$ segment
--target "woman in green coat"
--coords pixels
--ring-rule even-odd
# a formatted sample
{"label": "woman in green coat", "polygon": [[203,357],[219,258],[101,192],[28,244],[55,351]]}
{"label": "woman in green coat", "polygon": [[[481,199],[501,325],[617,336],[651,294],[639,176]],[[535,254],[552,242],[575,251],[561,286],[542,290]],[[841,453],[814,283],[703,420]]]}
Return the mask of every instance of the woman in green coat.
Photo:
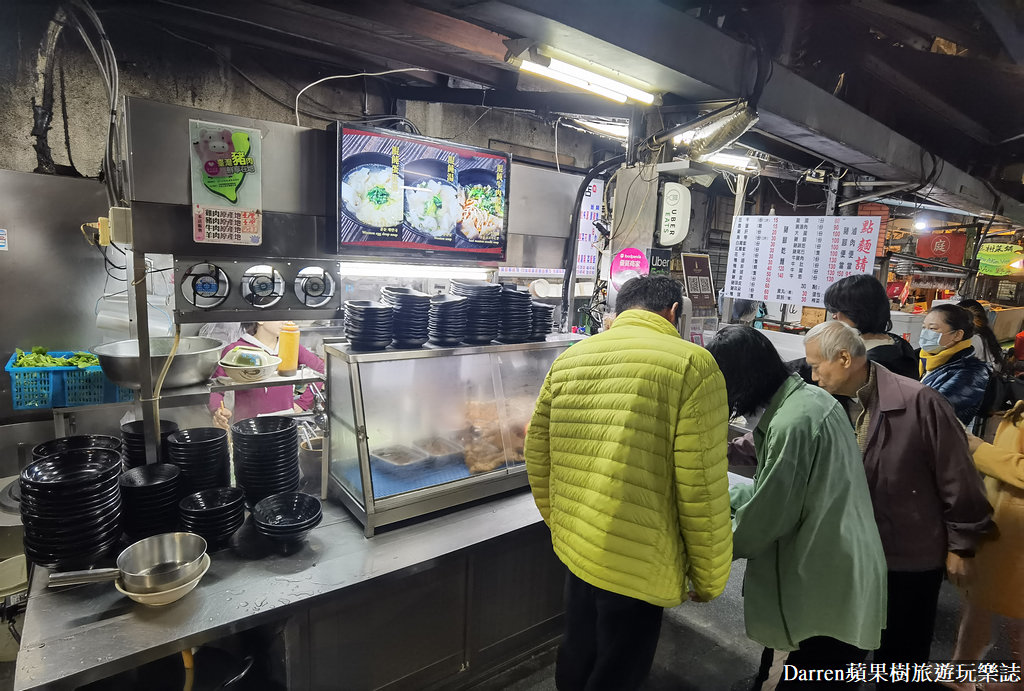
{"label": "woman in green coat", "polygon": [[848,678],[850,663],[863,663],[869,651],[878,647],[886,615],[886,562],[875,520],[860,453],[847,413],[831,395],[789,373],[769,340],[753,328],[736,326],[723,329],[708,346],[724,375],[731,412],[757,421],[753,436],[758,465],[753,484],[734,487],[729,491],[734,517],[734,558],[747,558],[744,588],[745,621],[748,637],[766,646],[759,681],[766,680],[777,651],[789,654],[782,668],[780,687],[815,688],[855,688],[857,679]]}

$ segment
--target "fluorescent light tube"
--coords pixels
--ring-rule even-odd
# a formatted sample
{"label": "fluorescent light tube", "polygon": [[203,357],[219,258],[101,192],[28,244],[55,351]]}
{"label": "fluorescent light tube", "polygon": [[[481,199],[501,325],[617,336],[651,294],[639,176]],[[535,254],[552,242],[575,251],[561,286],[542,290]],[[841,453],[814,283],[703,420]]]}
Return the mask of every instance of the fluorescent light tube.
{"label": "fluorescent light tube", "polygon": [[724,153],[714,153],[704,158],[703,162],[736,168],[746,170],[753,168],[751,157],[740,155]]}
{"label": "fluorescent light tube", "polygon": [[654,95],[618,81],[551,57],[549,66],[552,71],[568,75],[585,81],[594,85],[600,86],[613,92],[622,94],[629,98],[648,105],[654,103]]}
{"label": "fluorescent light tube", "polygon": [[609,89],[586,79],[581,78],[562,72],[556,71],[544,65],[523,59],[520,65],[521,70],[567,84],[599,95],[622,104],[627,101],[627,96],[623,93]]}
{"label": "fluorescent light tube", "polygon": [[340,275],[356,277],[390,277],[441,278],[455,278],[487,280],[492,269],[473,267],[439,266],[408,264],[396,264],[353,262],[341,262],[340,267]]}

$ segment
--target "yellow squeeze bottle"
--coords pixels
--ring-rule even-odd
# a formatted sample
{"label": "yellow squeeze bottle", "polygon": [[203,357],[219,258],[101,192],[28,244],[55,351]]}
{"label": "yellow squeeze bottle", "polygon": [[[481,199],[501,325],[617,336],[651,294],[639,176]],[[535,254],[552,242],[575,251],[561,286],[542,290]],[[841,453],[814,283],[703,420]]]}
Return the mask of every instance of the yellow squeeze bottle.
{"label": "yellow squeeze bottle", "polygon": [[282,359],[278,367],[278,373],[282,376],[292,376],[297,373],[298,365],[299,335],[299,330],[294,322],[288,321],[282,326],[279,337],[278,348],[278,356]]}

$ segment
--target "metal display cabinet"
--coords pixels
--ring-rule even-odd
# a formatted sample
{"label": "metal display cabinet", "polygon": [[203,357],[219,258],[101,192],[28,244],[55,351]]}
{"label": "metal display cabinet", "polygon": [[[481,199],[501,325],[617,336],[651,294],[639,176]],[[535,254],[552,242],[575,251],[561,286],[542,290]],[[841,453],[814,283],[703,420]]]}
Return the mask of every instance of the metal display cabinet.
{"label": "metal display cabinet", "polygon": [[376,528],[527,485],[523,454],[525,432],[543,381],[555,358],[576,340],[551,335],[546,342],[465,347],[353,352],[348,345],[331,344],[326,347],[330,430],[324,458],[323,485],[330,500],[343,504],[363,524],[366,537],[372,536]]}

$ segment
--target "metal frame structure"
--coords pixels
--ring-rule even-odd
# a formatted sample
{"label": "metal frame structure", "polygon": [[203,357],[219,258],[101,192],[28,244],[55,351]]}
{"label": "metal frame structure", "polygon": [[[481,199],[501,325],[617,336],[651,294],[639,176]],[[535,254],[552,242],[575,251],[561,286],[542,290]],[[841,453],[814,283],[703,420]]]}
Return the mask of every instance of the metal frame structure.
{"label": "metal frame structure", "polygon": [[[337,344],[326,344],[328,393],[328,416],[331,421],[329,435],[333,433],[334,424],[340,425],[356,436],[362,495],[357,496],[329,474],[327,461],[331,452],[330,436],[324,443],[324,475],[322,487],[341,502],[363,525],[365,535],[370,538],[377,528],[525,486],[527,482],[525,467],[505,465],[498,469],[456,481],[415,490],[380,499],[374,498],[364,406],[364,394],[359,367],[364,364],[406,360],[477,355],[498,355],[511,352],[566,348],[580,338],[552,337],[544,342],[447,348],[429,347],[418,350],[391,350],[355,354],[348,347]],[[503,444],[506,450],[511,447],[502,386],[496,360],[492,356],[491,367]],[[334,415],[337,396],[351,396],[354,426]],[[346,367],[351,389],[343,392],[332,386],[334,367]]]}

